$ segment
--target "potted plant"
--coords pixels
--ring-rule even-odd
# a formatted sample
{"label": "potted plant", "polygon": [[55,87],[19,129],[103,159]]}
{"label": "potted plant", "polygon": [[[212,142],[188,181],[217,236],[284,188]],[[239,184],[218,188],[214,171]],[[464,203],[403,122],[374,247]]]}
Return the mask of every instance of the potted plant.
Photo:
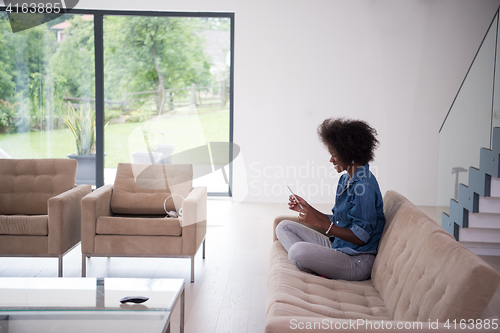
{"label": "potted plant", "polygon": [[159,153],[162,155],[161,158],[161,163],[164,164],[172,164],[172,156],[175,148],[175,144],[168,144],[164,143],[165,141],[165,136],[166,132],[162,131],[157,132],[161,135],[161,138],[160,143],[156,143],[153,147],[153,152]]}
{"label": "potted plant", "polygon": [[142,123],[141,127],[144,141],[146,145],[147,151],[148,152],[134,152],[131,154],[134,163],[145,164],[155,164],[159,161],[160,161],[162,156],[161,153],[157,152],[153,152],[151,146],[148,135],[148,129]]}
{"label": "potted plant", "polygon": [[70,158],[78,160],[78,167],[76,177],[76,184],[85,184],[96,185],[96,164],[95,145],[96,141],[95,124],[95,109],[93,109],[89,103],[76,108],[70,103],[68,103],[67,115],[64,119],[65,123],[71,131],[74,136],[77,150],[75,153],[66,155]]}

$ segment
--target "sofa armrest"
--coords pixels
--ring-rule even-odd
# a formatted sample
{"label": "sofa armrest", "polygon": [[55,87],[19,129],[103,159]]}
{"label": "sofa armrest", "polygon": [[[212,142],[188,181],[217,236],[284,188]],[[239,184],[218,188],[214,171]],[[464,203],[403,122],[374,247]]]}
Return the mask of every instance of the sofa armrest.
{"label": "sofa armrest", "polygon": [[81,229],[81,238],[82,252],[83,254],[90,253],[94,253],[94,240],[96,233],[96,224],[98,216],[112,216],[110,205],[111,203],[111,197],[113,189],[113,185],[104,185],[85,197],[81,201],[81,210],[82,214]]}
{"label": "sofa armrest", "polygon": [[182,204],[183,215],[182,218],[182,227],[186,226],[200,222],[206,220],[207,212],[207,187],[195,187],[184,200]]}
{"label": "sofa armrest", "polygon": [[184,200],[182,206],[183,213],[182,220],[182,239],[183,243],[182,248],[182,253],[186,255],[194,255],[205,237],[206,231],[207,207],[207,187],[195,187]]}
{"label": "sofa armrest", "polygon": [[83,197],[90,193],[92,189],[90,185],[79,185],[48,200],[48,254],[63,254],[80,241],[81,231],[81,215],[80,204]]}
{"label": "sofa armrest", "polygon": [[312,226],[304,223],[298,220],[297,216],[279,216],[275,218],[273,226],[273,242],[277,240],[278,240],[276,236],[276,228],[279,223],[284,220],[288,220],[296,222],[306,226],[323,234],[324,234],[325,230],[318,228]]}

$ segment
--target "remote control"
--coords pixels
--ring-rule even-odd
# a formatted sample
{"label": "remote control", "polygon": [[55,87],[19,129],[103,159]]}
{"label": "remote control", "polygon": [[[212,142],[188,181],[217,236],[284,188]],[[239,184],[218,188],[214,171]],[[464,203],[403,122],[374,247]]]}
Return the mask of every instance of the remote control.
{"label": "remote control", "polygon": [[147,301],[148,299],[149,301],[149,297],[141,296],[128,296],[123,298],[119,301],[122,303],[132,302],[133,303],[142,303]]}

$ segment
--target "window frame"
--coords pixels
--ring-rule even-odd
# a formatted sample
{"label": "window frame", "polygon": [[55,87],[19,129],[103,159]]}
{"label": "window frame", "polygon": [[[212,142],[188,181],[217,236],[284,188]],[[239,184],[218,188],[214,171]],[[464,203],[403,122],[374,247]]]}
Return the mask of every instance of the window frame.
{"label": "window frame", "polygon": [[[64,14],[90,15],[94,15],[94,39],[95,61],[95,84],[96,94],[95,98],[96,116],[96,189],[104,185],[104,127],[105,123],[104,118],[104,55],[103,17],[107,15],[112,16],[146,16],[169,17],[197,17],[202,18],[206,17],[225,18],[230,18],[230,61],[229,94],[229,159],[228,192],[208,192],[208,196],[213,196],[232,197],[233,169],[232,165],[233,157],[233,149],[234,127],[233,123],[234,115],[234,32],[235,30],[234,13],[230,12],[181,12],[159,11],[111,10],[85,9],[79,9],[73,8]],[[0,6],[0,12],[5,12],[7,7],[5,6]]]}

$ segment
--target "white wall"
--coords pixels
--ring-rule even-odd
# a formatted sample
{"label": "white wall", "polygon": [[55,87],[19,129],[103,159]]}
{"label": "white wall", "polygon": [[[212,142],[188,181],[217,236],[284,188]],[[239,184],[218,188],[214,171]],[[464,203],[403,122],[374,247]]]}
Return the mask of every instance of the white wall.
{"label": "white wall", "polygon": [[[76,8],[217,12],[235,12],[235,47],[234,142],[240,145],[247,175],[236,168],[236,184],[247,183],[249,201],[286,202],[283,179],[312,202],[333,202],[333,189],[336,185],[337,176],[329,164],[329,156],[316,136],[316,128],[325,118],[343,116],[364,119],[378,130],[381,144],[373,164],[383,193],[390,189],[397,190],[418,205],[436,205],[438,131],[445,116],[499,4],[500,0],[288,0],[172,0],[168,1],[152,0],[81,0]],[[327,168],[330,177],[325,178],[321,173]]]}
{"label": "white wall", "polygon": [[[319,192],[310,201],[323,202],[331,199],[320,179],[312,174],[316,166],[328,164],[329,155],[319,142],[315,133],[317,125],[326,117],[348,116],[368,120],[379,132],[380,146],[373,164],[377,169],[382,192],[391,189],[397,190],[419,205],[435,205],[436,201],[438,130],[498,6],[497,1],[313,1],[275,2],[262,8],[255,7],[251,13],[237,13],[235,142],[242,145],[250,181],[250,200],[283,200],[272,195],[279,194],[280,182],[259,173],[268,165],[279,179],[281,169],[291,165],[311,178],[297,182],[292,180],[292,172],[285,172],[285,178],[296,187],[302,185],[305,193]],[[266,181],[270,184],[266,191],[261,191]]]}

